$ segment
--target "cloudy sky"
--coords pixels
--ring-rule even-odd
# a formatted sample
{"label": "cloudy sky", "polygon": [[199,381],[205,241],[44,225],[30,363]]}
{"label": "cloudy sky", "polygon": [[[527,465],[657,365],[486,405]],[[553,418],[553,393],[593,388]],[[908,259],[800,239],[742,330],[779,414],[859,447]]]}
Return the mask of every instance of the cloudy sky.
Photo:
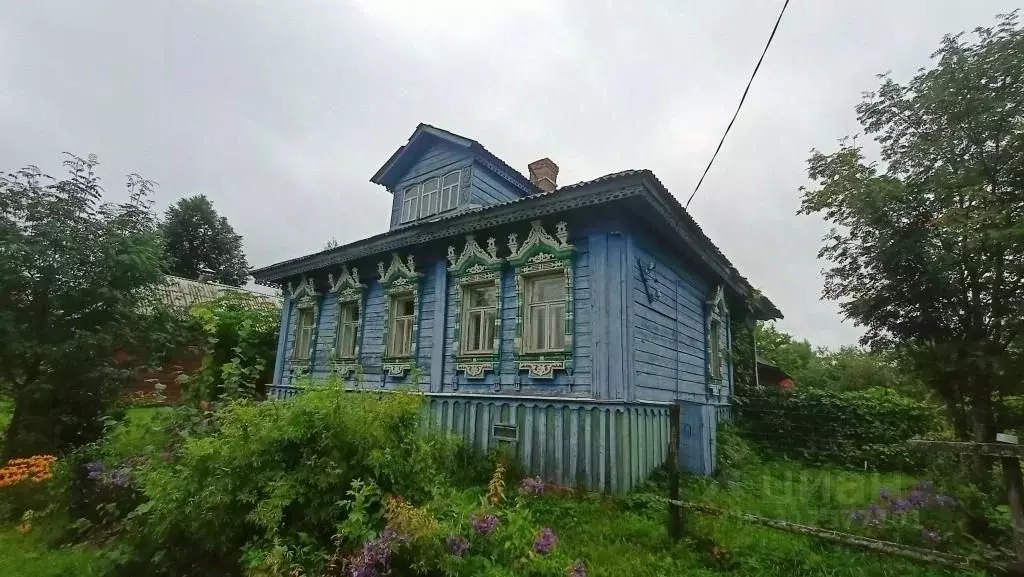
{"label": "cloudy sky", "polygon": [[[161,184],[155,199],[160,210],[184,194],[206,193],[244,238],[250,263],[259,266],[317,251],[332,237],[344,244],[386,229],[391,196],[367,180],[422,120],[475,139],[524,173],[528,162],[548,155],[561,166],[560,185],[627,168],[650,168],[685,202],[726,124],[780,8],[782,0],[654,0],[616,3],[591,0],[490,2],[486,0],[180,1],[32,1],[0,2],[0,170],[35,164],[58,173],[61,151],[98,155],[110,197],[123,195],[123,174],[137,171]],[[781,327],[814,343],[833,346],[855,342],[860,330],[841,319],[834,304],[820,300],[822,266],[815,257],[825,225],[815,218],[795,215],[810,148],[833,149],[839,137],[858,132],[853,109],[862,92],[878,85],[875,74],[889,70],[902,80],[924,65],[944,34],[987,24],[1020,1],[902,0],[843,1],[793,0],[733,132],[689,211],[735,265],[785,312]]]}

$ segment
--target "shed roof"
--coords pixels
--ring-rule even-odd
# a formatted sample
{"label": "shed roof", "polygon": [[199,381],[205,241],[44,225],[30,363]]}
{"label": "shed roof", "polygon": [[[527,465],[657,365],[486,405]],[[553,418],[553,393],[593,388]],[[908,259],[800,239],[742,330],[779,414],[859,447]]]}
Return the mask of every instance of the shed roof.
{"label": "shed roof", "polygon": [[164,303],[173,307],[190,308],[196,305],[213,300],[229,292],[238,294],[244,297],[252,307],[273,310],[281,309],[282,299],[280,295],[262,293],[239,287],[231,286],[213,282],[203,282],[170,275],[165,275],[163,282],[159,283],[156,288],[156,296]]}

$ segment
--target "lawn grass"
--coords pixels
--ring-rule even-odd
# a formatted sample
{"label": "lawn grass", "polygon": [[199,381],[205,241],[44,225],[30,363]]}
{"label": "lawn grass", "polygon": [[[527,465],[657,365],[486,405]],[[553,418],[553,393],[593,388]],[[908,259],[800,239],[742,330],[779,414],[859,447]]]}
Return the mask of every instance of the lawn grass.
{"label": "lawn grass", "polygon": [[15,577],[98,577],[104,574],[106,564],[95,550],[84,546],[60,549],[52,549],[45,546],[38,537],[31,533],[23,535],[10,527],[0,529],[0,575]]}
{"label": "lawn grass", "polygon": [[825,576],[933,577],[972,574],[949,571],[891,556],[879,555],[824,543],[810,538],[751,525],[739,521],[687,513],[686,535],[680,543],[673,543],[668,539],[666,525],[668,511],[663,505],[638,497],[621,499],[593,496],[581,500],[545,499],[535,507],[540,521],[551,526],[559,536],[559,546],[564,547],[574,556],[585,560],[592,576],[615,576],[626,575],[642,577],[685,575],[722,575],[778,577]]}

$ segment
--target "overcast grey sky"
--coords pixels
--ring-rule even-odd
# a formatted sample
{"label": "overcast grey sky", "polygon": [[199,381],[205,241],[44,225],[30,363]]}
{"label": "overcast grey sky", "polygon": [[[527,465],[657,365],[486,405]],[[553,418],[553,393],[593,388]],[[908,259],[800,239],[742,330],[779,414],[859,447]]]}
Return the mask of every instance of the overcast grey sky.
{"label": "overcast grey sky", "polygon": [[[386,229],[391,195],[367,180],[422,120],[475,139],[524,173],[529,162],[547,155],[561,166],[560,185],[627,168],[650,168],[685,202],[725,127],[783,0],[673,0],[624,2],[520,0],[500,3],[481,0],[431,1],[78,1],[0,1],[0,170],[36,164],[56,174],[61,152],[97,153],[110,196],[122,195],[123,173],[137,171],[161,184],[155,199],[160,210],[184,194],[206,193],[244,238],[250,263],[259,266],[320,250],[332,236],[343,244]],[[1013,9],[1020,1],[974,0],[853,1],[793,0],[735,127],[690,211],[730,260],[786,313],[781,327],[814,343],[833,346],[854,342],[861,331],[841,319],[834,303],[820,301],[822,265],[815,258],[825,226],[815,218],[795,215],[810,148],[833,149],[839,137],[858,131],[853,109],[862,92],[878,86],[875,74],[889,70],[902,80],[925,64],[943,34],[990,24],[995,14]]]}

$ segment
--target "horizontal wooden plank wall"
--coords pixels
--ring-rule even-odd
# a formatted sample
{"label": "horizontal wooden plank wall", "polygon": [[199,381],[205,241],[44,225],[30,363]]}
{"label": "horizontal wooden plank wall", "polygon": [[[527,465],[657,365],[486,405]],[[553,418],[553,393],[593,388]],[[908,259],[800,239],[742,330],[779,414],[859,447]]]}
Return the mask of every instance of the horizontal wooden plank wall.
{"label": "horizontal wooden plank wall", "polygon": [[490,451],[500,442],[492,437],[492,426],[497,423],[518,425],[518,440],[515,444],[516,454],[529,473],[560,484],[614,493],[626,492],[642,481],[668,457],[668,406],[575,402],[556,402],[538,399],[456,397],[458,396],[429,396],[426,406],[430,422],[435,426],[463,437],[480,451]]}

